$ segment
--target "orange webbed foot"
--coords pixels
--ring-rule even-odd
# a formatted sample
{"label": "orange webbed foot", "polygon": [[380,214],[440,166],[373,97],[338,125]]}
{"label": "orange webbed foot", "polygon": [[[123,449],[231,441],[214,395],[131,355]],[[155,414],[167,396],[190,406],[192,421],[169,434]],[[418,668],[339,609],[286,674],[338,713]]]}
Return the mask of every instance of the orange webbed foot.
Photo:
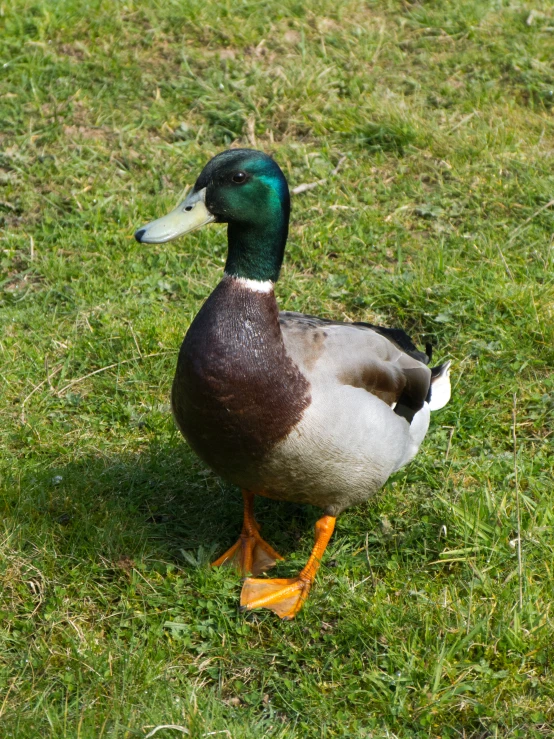
{"label": "orange webbed foot", "polygon": [[315,529],[315,543],[307,564],[296,578],[282,579],[263,579],[247,578],[244,582],[241,594],[241,609],[248,611],[260,608],[272,609],[281,619],[292,620],[300,610],[309,593],[310,589],[320,565],[321,559],[333,532],[336,518],[325,514],[316,524]]}
{"label": "orange webbed foot", "polygon": [[248,611],[259,608],[266,608],[272,610],[281,618],[285,620],[291,620],[298,613],[307,597],[311,586],[311,581],[300,577],[284,579],[262,579],[246,578],[243,585],[240,602],[242,610]]}
{"label": "orange webbed foot", "polygon": [[249,574],[257,575],[262,573],[274,566],[277,560],[281,560],[284,558],[277,552],[266,542],[262,538],[257,532],[249,534],[243,533],[235,544],[220,557],[212,563],[212,566],[222,566],[222,565],[234,567],[239,573],[244,575]]}
{"label": "orange webbed foot", "polygon": [[224,565],[233,567],[241,574],[245,575],[249,574],[258,575],[275,565],[277,560],[283,560],[282,556],[277,552],[260,536],[258,524],[254,517],[253,508],[254,494],[248,491],[243,491],[244,507],[244,517],[241,535],[236,543],[220,557],[212,563],[212,566],[220,566]]}

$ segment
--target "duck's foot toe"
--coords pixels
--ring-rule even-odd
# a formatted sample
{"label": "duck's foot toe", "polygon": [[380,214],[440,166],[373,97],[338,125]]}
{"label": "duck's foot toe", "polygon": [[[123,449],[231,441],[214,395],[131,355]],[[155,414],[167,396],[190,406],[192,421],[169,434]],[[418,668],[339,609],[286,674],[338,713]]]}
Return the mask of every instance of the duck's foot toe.
{"label": "duck's foot toe", "polygon": [[297,577],[286,579],[261,579],[247,578],[244,582],[241,594],[241,610],[249,611],[260,608],[267,608],[273,611],[281,618],[287,620],[294,618],[301,608],[308,595],[311,585],[311,579]]}
{"label": "duck's foot toe", "polygon": [[234,567],[239,573],[244,575],[248,574],[259,575],[275,565],[277,560],[281,560],[284,558],[270,546],[259,534],[257,530],[248,535],[242,535],[236,543],[226,552],[220,557],[212,563],[212,566],[222,566],[222,565]]}

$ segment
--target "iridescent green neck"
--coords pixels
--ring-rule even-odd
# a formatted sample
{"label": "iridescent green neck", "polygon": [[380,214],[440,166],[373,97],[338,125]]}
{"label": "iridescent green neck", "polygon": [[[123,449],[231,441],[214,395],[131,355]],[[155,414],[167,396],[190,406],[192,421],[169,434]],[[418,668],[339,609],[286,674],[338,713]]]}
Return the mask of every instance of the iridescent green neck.
{"label": "iridescent green neck", "polygon": [[288,215],[280,211],[279,217],[266,222],[256,224],[248,223],[228,223],[228,255],[225,270],[227,274],[248,279],[262,281],[270,280],[274,283],[278,280],[288,233]]}
{"label": "iridescent green neck", "polygon": [[243,186],[230,192],[227,197],[227,205],[229,209],[228,228],[228,256],[225,270],[228,274],[253,280],[276,282],[279,276],[287,238],[290,210],[290,198],[287,183],[281,171],[273,161],[266,157],[246,162],[243,169],[251,177]]}

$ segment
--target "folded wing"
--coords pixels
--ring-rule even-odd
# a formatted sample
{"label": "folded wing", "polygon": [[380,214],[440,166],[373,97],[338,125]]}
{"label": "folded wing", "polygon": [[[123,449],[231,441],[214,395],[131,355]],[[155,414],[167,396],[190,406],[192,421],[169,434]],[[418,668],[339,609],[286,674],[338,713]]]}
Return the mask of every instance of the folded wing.
{"label": "folded wing", "polygon": [[423,352],[418,351],[407,334],[398,329],[386,329],[363,323],[346,323],[330,321],[298,313],[282,312],[280,316],[281,328],[287,351],[308,378],[320,383],[326,381],[362,388],[380,399],[410,423],[428,398],[431,386],[432,372],[427,366],[429,359]]}

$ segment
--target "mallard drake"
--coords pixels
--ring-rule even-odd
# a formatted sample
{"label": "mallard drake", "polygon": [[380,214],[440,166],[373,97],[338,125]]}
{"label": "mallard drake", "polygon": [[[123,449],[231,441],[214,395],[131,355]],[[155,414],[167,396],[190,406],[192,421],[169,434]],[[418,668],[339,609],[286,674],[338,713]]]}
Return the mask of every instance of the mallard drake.
{"label": "mallard drake", "polygon": [[187,198],[172,212],[136,231],[135,238],[142,243],[164,243],[209,223],[227,223],[228,253],[224,276],[203,305],[186,334],[180,350],[171,396],[174,418],[183,435],[197,455],[222,478],[243,490],[244,518],[240,539],[212,565],[234,564],[244,575],[258,575],[283,558],[262,537],[253,509],[255,495],[317,506],[324,510],[315,527],[315,544],[308,562],[296,578],[282,579],[245,578],[240,599],[243,609],[269,608],[286,620],[295,617],[307,597],[338,516],[343,510],[366,500],[385,484],[390,475],[413,459],[427,432],[431,411],[443,407],[450,397],[449,362],[430,370],[426,353],[419,352],[403,330],[383,328],[366,323],[344,323],[291,312],[279,312],[273,288],[280,274],[288,231],[290,208],[289,189],[284,174],[273,159],[257,150],[237,149],[222,152],[208,162]]}

